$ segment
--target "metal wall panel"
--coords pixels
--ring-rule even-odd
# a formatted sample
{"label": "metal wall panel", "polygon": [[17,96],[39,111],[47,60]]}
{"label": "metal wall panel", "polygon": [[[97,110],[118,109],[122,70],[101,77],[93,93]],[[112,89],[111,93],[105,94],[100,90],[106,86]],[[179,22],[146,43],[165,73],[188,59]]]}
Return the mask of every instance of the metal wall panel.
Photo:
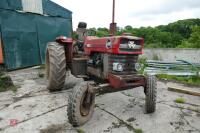
{"label": "metal wall panel", "polygon": [[72,18],[72,12],[67,9],[64,8],[53,2],[49,0],[43,0],[43,10],[44,14],[46,14],[50,16],[60,17],[65,18]]}
{"label": "metal wall panel", "polygon": [[22,4],[21,0],[0,0],[0,8],[3,9],[18,10],[22,10]]}
{"label": "metal wall panel", "polygon": [[[52,2],[45,4],[45,12],[50,16],[46,16],[33,13],[24,13],[16,11],[17,10],[22,10],[22,8],[20,9],[20,4],[19,0],[0,0],[0,23],[2,35],[3,45],[4,63],[8,70],[12,70],[32,66],[43,64],[45,60],[45,54],[47,42],[52,41],[58,36],[63,35],[71,38],[72,26],[72,13],[66,9],[63,8]],[[32,6],[30,10],[39,10],[37,6],[35,9],[33,9]],[[46,1],[48,2],[50,0],[43,0],[43,2]],[[26,9],[29,6],[23,3],[23,4],[27,6]]]}
{"label": "metal wall panel", "polygon": [[28,12],[36,13],[41,14],[43,14],[43,7],[42,0],[22,0],[22,3],[23,11]]}
{"label": "metal wall panel", "polygon": [[40,56],[39,52],[39,48],[37,44],[38,43],[37,36],[36,25],[33,20],[35,20],[34,19],[33,15],[21,13],[16,13],[18,12],[4,10],[0,12],[0,16],[3,18],[2,21],[2,34],[4,49],[5,63],[6,67],[10,70],[15,69],[27,67],[36,65],[41,64]]}
{"label": "metal wall panel", "polygon": [[69,37],[71,37],[71,33],[72,29],[71,19],[66,19],[54,17],[45,17],[39,16],[35,19],[37,24],[38,38],[39,42],[40,52],[42,63],[46,62],[45,61],[45,54],[47,42],[54,41],[56,37],[63,35]]}

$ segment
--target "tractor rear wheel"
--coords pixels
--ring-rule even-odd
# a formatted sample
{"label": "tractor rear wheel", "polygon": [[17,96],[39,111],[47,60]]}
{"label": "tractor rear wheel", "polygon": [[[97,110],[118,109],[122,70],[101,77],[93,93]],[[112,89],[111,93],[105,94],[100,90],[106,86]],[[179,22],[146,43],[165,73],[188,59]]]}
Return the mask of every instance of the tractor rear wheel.
{"label": "tractor rear wheel", "polygon": [[57,91],[61,90],[65,83],[66,73],[66,60],[64,46],[61,45],[56,42],[50,42],[49,44],[48,42],[46,53],[46,71],[47,75],[48,83],[47,89],[50,91]]}
{"label": "tractor rear wheel", "polygon": [[76,127],[77,126],[83,125],[85,123],[91,118],[94,111],[95,101],[95,94],[89,89],[87,84],[84,82],[74,87],[70,96],[69,97],[68,102],[68,106],[67,110],[69,122],[74,126]]}
{"label": "tractor rear wheel", "polygon": [[146,94],[145,103],[145,107],[146,113],[151,113],[155,112],[156,108],[156,102],[157,88],[157,84],[156,77],[151,75],[152,76],[147,76],[146,89]]}

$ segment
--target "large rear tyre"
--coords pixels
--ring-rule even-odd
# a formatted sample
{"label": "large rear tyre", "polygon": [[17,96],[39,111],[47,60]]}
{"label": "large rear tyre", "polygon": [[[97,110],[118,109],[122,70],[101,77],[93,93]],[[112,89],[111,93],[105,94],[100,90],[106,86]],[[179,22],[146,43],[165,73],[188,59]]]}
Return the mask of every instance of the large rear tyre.
{"label": "large rear tyre", "polygon": [[71,124],[76,127],[77,126],[83,125],[85,123],[91,118],[94,111],[95,101],[95,94],[89,89],[87,84],[86,83],[82,83],[76,86],[75,86],[70,96],[69,95],[68,104],[67,112],[68,116],[68,119]]}
{"label": "large rear tyre", "polygon": [[50,42],[49,44],[48,42],[46,53],[46,71],[47,75],[48,83],[47,89],[50,91],[57,91],[61,90],[65,83],[66,73],[66,60],[64,46],[61,45],[56,42]]}
{"label": "large rear tyre", "polygon": [[157,88],[157,84],[156,77],[151,75],[152,76],[147,76],[147,80],[146,91],[145,106],[146,113],[151,113],[155,112],[156,108],[156,102]]}

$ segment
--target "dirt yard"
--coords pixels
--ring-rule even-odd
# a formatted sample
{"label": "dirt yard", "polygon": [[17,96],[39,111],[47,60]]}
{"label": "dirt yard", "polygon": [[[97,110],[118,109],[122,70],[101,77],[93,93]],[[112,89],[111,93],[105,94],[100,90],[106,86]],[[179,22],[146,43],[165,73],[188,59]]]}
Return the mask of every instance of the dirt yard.
{"label": "dirt yard", "polygon": [[[66,85],[62,92],[49,93],[46,87],[47,82],[45,78],[43,69],[29,68],[31,69],[20,70],[9,73],[14,83],[18,88],[16,92],[9,91],[0,93],[0,132],[5,133],[72,133],[132,133],[136,128],[135,132],[140,133],[142,132],[147,133],[200,133],[200,97],[168,91],[167,86],[173,83],[162,82],[158,82],[157,111],[152,114],[144,114],[144,99],[143,88],[137,88],[126,91],[106,94],[102,95],[96,97],[96,105],[94,114],[91,120],[83,126],[76,128],[74,128],[69,124],[67,116],[67,101],[68,95],[71,90],[77,83],[82,82],[82,79],[77,79],[72,76],[66,81]],[[183,98],[186,100],[182,104],[174,102],[178,98]],[[200,88],[191,88],[195,90]]]}

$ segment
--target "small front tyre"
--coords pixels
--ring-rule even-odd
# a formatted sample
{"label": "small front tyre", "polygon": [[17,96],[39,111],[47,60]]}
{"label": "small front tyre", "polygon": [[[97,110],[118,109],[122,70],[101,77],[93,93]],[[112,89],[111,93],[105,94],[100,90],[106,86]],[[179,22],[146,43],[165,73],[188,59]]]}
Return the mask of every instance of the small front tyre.
{"label": "small front tyre", "polygon": [[151,76],[147,76],[146,79],[146,92],[145,105],[145,109],[146,113],[151,113],[155,112],[156,108],[156,104],[157,88],[157,81],[155,76],[149,75]]}
{"label": "small front tyre", "polygon": [[68,106],[67,110],[69,122],[74,126],[76,127],[77,126],[83,125],[85,123],[91,118],[94,111],[95,101],[95,95],[89,88],[88,84],[85,82],[75,86],[72,91],[72,92],[69,97],[68,102]]}

